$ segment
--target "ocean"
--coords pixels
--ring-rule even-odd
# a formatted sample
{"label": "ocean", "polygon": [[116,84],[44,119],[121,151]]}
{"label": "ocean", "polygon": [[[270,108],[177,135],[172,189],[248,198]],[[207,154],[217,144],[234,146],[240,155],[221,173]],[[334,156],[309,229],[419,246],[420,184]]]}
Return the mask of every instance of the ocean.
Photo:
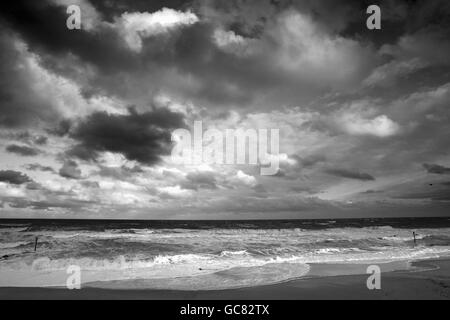
{"label": "ocean", "polygon": [[[308,276],[312,264],[370,264],[446,257],[450,256],[450,218],[382,218],[378,219],[298,220],[192,221],[46,220],[0,220],[0,287],[29,286],[65,286],[68,266],[78,266],[81,271],[82,285],[86,286],[191,290],[221,289],[270,284]],[[38,237],[37,250],[33,250]],[[416,232],[416,242],[412,233]]]}

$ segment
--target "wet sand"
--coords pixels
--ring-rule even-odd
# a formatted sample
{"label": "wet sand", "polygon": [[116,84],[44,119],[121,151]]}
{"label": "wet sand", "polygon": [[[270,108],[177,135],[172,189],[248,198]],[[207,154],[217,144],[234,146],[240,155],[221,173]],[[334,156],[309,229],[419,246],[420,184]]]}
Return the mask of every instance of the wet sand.
{"label": "wet sand", "polygon": [[[180,300],[238,300],[245,299],[268,300],[296,300],[319,299],[333,300],[360,299],[372,299],[376,300],[391,299],[450,299],[450,260],[426,260],[428,261],[413,262],[411,270],[385,272],[382,267],[381,290],[368,290],[366,284],[369,275],[364,274],[365,266],[345,265],[312,265],[310,274],[312,277],[299,279],[277,284],[255,287],[249,287],[236,289],[201,291],[192,291],[133,289],[113,289],[86,287],[79,290],[71,290],[59,288],[0,288],[0,299],[123,299],[149,299],[156,300],[161,299]],[[358,267],[362,274],[346,275],[334,275],[334,273],[352,269],[353,273]]]}

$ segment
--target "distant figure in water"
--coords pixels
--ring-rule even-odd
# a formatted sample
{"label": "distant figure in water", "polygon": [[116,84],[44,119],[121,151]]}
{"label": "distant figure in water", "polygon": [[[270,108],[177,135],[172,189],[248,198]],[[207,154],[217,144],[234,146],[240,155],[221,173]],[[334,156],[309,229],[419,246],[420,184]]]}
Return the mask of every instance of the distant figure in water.
{"label": "distant figure in water", "polygon": [[36,237],[35,240],[35,245],[34,250],[36,253],[38,241],[38,237]]}
{"label": "distant figure in water", "polygon": [[416,235],[415,231],[413,231],[414,245],[416,245]]}

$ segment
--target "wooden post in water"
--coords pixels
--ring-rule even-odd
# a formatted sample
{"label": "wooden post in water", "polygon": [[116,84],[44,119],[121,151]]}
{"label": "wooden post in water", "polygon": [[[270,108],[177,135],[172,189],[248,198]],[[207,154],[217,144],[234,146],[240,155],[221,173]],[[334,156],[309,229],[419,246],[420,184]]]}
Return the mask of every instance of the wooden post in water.
{"label": "wooden post in water", "polygon": [[38,237],[36,237],[35,240],[35,245],[34,250],[36,253],[38,241]]}
{"label": "wooden post in water", "polygon": [[416,235],[415,231],[413,231],[414,245],[415,247],[416,243]]}

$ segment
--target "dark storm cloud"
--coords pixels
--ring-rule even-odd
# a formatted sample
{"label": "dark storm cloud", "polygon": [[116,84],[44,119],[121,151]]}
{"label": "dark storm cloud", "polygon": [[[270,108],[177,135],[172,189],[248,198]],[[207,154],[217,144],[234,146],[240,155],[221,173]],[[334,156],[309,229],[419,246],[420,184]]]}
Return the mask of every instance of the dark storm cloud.
{"label": "dark storm cloud", "polygon": [[260,194],[264,194],[264,197],[267,193],[267,191],[265,187],[262,184],[258,184],[256,185],[252,188],[256,193]]}
{"label": "dark storm cloud", "polygon": [[6,149],[8,152],[17,154],[23,156],[35,156],[41,153],[42,152],[38,149],[26,146],[22,146],[13,144],[6,146]]}
{"label": "dark storm cloud", "polygon": [[289,156],[296,160],[299,166],[304,167],[311,167],[316,165],[320,163],[326,162],[326,156],[322,154],[312,154],[312,155],[305,157],[301,157],[297,155],[295,155]]}
{"label": "dark storm cloud", "polygon": [[0,127],[13,128],[24,127],[41,120],[55,119],[56,114],[55,110],[40,98],[36,97],[36,93],[30,88],[33,84],[30,79],[30,75],[27,71],[27,62],[18,48],[14,38],[3,30],[0,17]]}
{"label": "dark storm cloud", "polygon": [[34,181],[27,183],[26,188],[28,190],[42,190],[44,189],[42,185]]}
{"label": "dark storm cloud", "polygon": [[212,42],[213,36],[213,26],[206,24],[196,24],[184,31],[173,45],[173,56],[166,63],[177,66],[181,73],[192,75],[197,79],[199,87],[192,91],[185,93],[202,101],[222,105],[227,103],[242,104],[252,101],[254,93],[265,88],[278,87],[285,83],[286,87],[292,79],[269,64],[264,56],[239,57],[222,51]]}
{"label": "dark storm cloud", "polygon": [[[193,99],[200,103],[223,106],[230,103],[244,105],[251,102],[257,94],[269,89],[279,91],[275,97],[287,99],[292,103],[310,92],[322,92],[330,83],[320,85],[326,78],[319,74],[319,81],[285,70],[274,64],[272,53],[280,50],[279,36],[266,33],[261,39],[264,50],[253,56],[237,55],[223,50],[217,46],[213,37],[217,26],[213,16],[207,16],[209,3],[197,2],[191,5],[194,12],[204,20],[179,30],[174,30],[167,34],[155,35],[142,39],[143,47],[141,53],[130,50],[117,30],[101,23],[94,31],[86,30],[68,30],[65,26],[67,15],[64,7],[43,1],[35,2],[19,1],[3,9],[2,15],[6,24],[21,35],[33,50],[39,53],[46,67],[56,72],[61,72],[70,77],[72,73],[59,67],[58,59],[63,59],[71,54],[79,58],[80,62],[94,65],[99,72],[82,91],[101,92],[102,88],[114,95],[130,96],[149,93],[148,74],[155,75],[151,79],[151,88],[156,91],[162,87],[170,92]],[[265,8],[254,13],[257,4],[245,5],[237,2],[230,5],[224,2],[216,7],[219,16],[228,16],[226,23],[230,26],[240,25],[239,29],[253,29],[250,20],[266,31],[266,23],[274,14],[291,6],[291,4],[282,5],[266,2]],[[115,12],[117,17],[127,11],[132,12],[133,8],[142,9],[139,1],[136,6],[131,5],[96,5],[100,8],[118,8]],[[193,87],[185,86],[182,78],[171,76],[174,72],[193,78],[197,84]],[[345,82],[353,82],[360,72],[355,69]],[[135,82],[133,88],[123,86],[124,79]],[[153,12],[159,8],[159,4],[149,5],[148,12]],[[174,5],[180,10],[186,10],[190,5]],[[361,48],[355,48],[364,56],[369,53]],[[354,64],[359,65],[361,61],[354,60]],[[267,25],[274,26],[272,21]],[[306,11],[313,9],[308,7]]]}
{"label": "dark storm cloud", "polygon": [[[344,35],[353,38],[359,38],[365,41],[369,41],[378,46],[390,43],[394,43],[402,36],[406,34],[413,33],[420,29],[436,27],[446,29],[450,24],[450,6],[447,0],[420,1],[398,0],[393,1],[389,0],[382,0],[375,2],[368,0],[340,0],[336,1],[320,0],[312,0],[310,1],[293,1],[294,5],[301,10],[305,10],[311,13],[317,17],[319,21],[327,27],[332,28]],[[382,28],[383,32],[375,32],[365,28],[367,16],[366,11],[368,6],[375,4],[380,7],[382,15]]]}
{"label": "dark storm cloud", "polygon": [[84,160],[96,158],[98,152],[107,151],[119,153],[123,154],[128,160],[135,160],[148,165],[153,165],[160,161],[161,156],[170,154],[172,145],[171,138],[172,130],[179,128],[185,127],[183,115],[164,109],[157,109],[139,114],[135,108],[128,108],[128,114],[123,115],[115,114],[109,114],[105,112],[97,112],[92,114],[78,124],[70,134],[72,138],[81,143],[68,152],[72,155],[77,156]]}
{"label": "dark storm cloud", "polygon": [[182,183],[181,182],[181,187],[185,189],[197,190],[200,189],[216,189],[217,187],[217,182],[214,173],[206,172],[193,172],[188,174],[187,173],[186,179],[187,180]]}
{"label": "dark storm cloud", "polygon": [[450,168],[446,167],[436,164],[428,164],[426,163],[422,165],[427,171],[428,173],[437,174],[450,174]]}
{"label": "dark storm cloud", "polygon": [[50,172],[54,173],[55,171],[52,167],[48,166],[46,166],[36,163],[32,163],[34,164],[29,164],[24,167],[28,170],[35,171],[39,171]]}
{"label": "dark storm cloud", "polygon": [[[103,167],[100,156],[103,151],[117,152],[144,165],[153,165],[171,150],[170,131],[184,126],[183,116],[160,110],[131,109],[127,114],[119,107],[131,104],[145,106],[160,94],[172,102],[190,105],[206,118],[223,110],[238,111],[240,117],[270,110],[275,112],[298,105],[295,113],[316,113],[324,125],[315,117],[298,132],[286,133],[294,146],[282,151],[288,154],[298,152],[302,157],[289,155],[289,161],[282,162],[276,179],[263,179],[251,189],[252,195],[227,196],[220,173],[160,174],[146,172],[166,183],[171,182],[185,189],[196,190],[185,202],[189,202],[206,190],[208,194],[217,191],[210,200],[225,198],[227,202],[215,209],[238,211],[250,207],[253,212],[301,211],[314,210],[315,205],[285,200],[285,195],[300,199],[306,194],[315,194],[343,178],[365,181],[377,179],[391,178],[398,182],[397,174],[417,171],[417,163],[436,163],[445,153],[449,133],[447,88],[442,85],[450,81],[449,1],[379,1],[382,11],[382,31],[370,31],[365,27],[367,6],[374,3],[368,0],[236,1],[217,1],[77,0],[72,4],[81,4],[84,16],[87,2],[97,9],[93,28],[69,31],[66,27],[65,1],[44,0],[38,1],[18,1],[0,4],[0,127],[26,127],[31,133],[13,137],[5,145],[16,143],[45,150],[47,137],[34,138],[33,124],[42,124],[52,135],[50,149],[63,148],[68,151],[60,155],[63,165],[56,173],[71,180],[85,178],[74,159],[97,162],[96,179],[135,181],[139,177],[147,177],[139,167]],[[138,24],[150,23],[148,17],[164,7],[172,8],[182,15],[189,10],[199,18],[198,22],[175,27],[160,33],[126,30],[121,14],[132,13]],[[21,183],[32,193],[42,193],[43,202],[16,202],[15,206],[36,209],[61,208],[78,196],[76,191],[50,191],[31,181]],[[434,182],[443,190],[412,190],[401,186],[397,192],[409,193],[403,199],[443,200],[447,197],[442,182]],[[343,133],[334,123],[340,112],[355,120],[351,127],[368,134]],[[378,115],[384,115],[398,125],[398,133],[381,137],[373,137],[383,126]],[[375,72],[386,86],[375,90],[377,82],[360,90],[361,83]],[[98,183],[79,180],[73,183],[82,188],[90,188],[89,196],[97,199]],[[422,69],[396,73],[402,66],[417,58]],[[428,164],[424,169],[433,174],[447,174],[450,168]],[[32,171],[56,172],[51,167],[32,163],[24,168]],[[143,43],[136,51],[126,40],[127,36],[135,37]],[[366,197],[381,199],[392,193],[366,191]],[[55,90],[41,90],[40,79],[48,79]],[[349,108],[358,98],[362,100],[361,109]],[[284,193],[280,199],[274,199],[273,190]],[[217,39],[217,31],[224,31],[221,45]],[[78,209],[82,204],[73,202],[67,209]],[[340,168],[327,171],[333,176],[320,175],[328,168]],[[319,143],[305,149],[311,139]],[[256,201],[254,197],[268,197],[267,201]],[[171,125],[165,122],[167,118],[176,119]],[[36,179],[49,174],[36,173]],[[119,113],[107,113],[102,110],[114,110]],[[306,156],[312,152],[323,156]],[[177,198],[164,193],[162,197]],[[224,123],[233,117],[223,117]]]}
{"label": "dark storm cloud", "polygon": [[66,160],[63,165],[59,171],[60,176],[71,179],[81,179],[82,175],[82,173],[78,166],[78,165],[75,161],[71,160]]}
{"label": "dark storm cloud", "polygon": [[25,174],[17,171],[9,170],[1,170],[0,173],[0,182],[4,182],[12,184],[19,185],[33,181]]}
{"label": "dark storm cloud", "polygon": [[318,193],[318,191],[312,189],[311,187],[302,185],[298,185],[296,186],[290,187],[290,190],[297,193],[302,193],[311,194]]}
{"label": "dark storm cloud", "polygon": [[[387,22],[406,24],[408,15],[412,13],[419,15],[419,27],[444,23],[445,19],[434,21],[429,17],[446,16],[448,5],[441,1],[436,6],[406,1],[381,1],[385,32],[368,32],[365,27],[366,9],[371,1],[217,1],[213,2],[203,1],[138,1],[89,1],[99,12],[101,18],[111,22],[125,12],[154,12],[167,7],[182,11],[191,10],[202,20],[179,31],[174,29],[170,34],[154,35],[143,40],[142,52],[134,52],[128,48],[116,29],[100,24],[94,31],[86,30],[71,31],[65,28],[66,14],[64,6],[47,1],[17,1],[4,7],[1,14],[5,23],[20,34],[33,49],[41,53],[49,68],[62,72],[51,58],[60,59],[69,53],[99,68],[100,72],[85,91],[101,91],[102,87],[112,94],[132,95],[134,90],[141,93],[148,92],[148,85],[143,85],[140,79],[146,74],[159,75],[161,79],[152,78],[152,89],[157,90],[161,87],[212,104],[224,105],[228,103],[247,104],[259,93],[269,88],[281,91],[276,96],[293,103],[312,90],[320,92],[334,83],[327,83],[318,90],[317,85],[324,81],[310,83],[300,74],[293,74],[277,69],[269,55],[280,50],[277,36],[266,32],[276,27],[275,18],[284,11],[292,9],[310,16],[334,37],[333,33],[349,35],[350,39],[363,37],[361,43],[370,42],[374,34],[392,35],[396,29],[404,32],[404,28],[391,27]],[[234,55],[219,49],[213,40],[213,33],[218,24],[251,39],[262,40],[266,46],[264,52],[250,57]],[[194,89],[180,84],[183,80],[165,77],[168,69],[192,77],[197,82]],[[124,79],[135,79],[137,88],[123,88]],[[365,71],[355,72],[350,82],[357,80]],[[363,62],[360,67],[365,70],[367,62]],[[334,71],[327,69],[330,74]]]}
{"label": "dark storm cloud", "polygon": [[27,131],[25,131],[17,134],[17,139],[19,139],[29,144],[44,145],[46,144],[48,139],[46,136],[40,135],[34,135]]}
{"label": "dark storm cloud", "polygon": [[47,143],[48,139],[46,136],[37,136],[32,138],[34,139],[32,140],[35,144],[40,145],[45,145]]}
{"label": "dark storm cloud", "polygon": [[326,173],[336,176],[346,178],[359,180],[366,181],[372,181],[376,179],[371,175],[370,174],[357,171],[353,171],[345,169],[329,169],[325,171],[328,172]]}
{"label": "dark storm cloud", "polygon": [[37,134],[33,134],[28,131],[22,131],[20,132],[19,132],[7,134],[7,137],[10,139],[18,140],[27,144],[32,145],[39,145],[41,146],[46,144],[48,139],[46,136],[41,135]]}
{"label": "dark storm cloud", "polygon": [[367,190],[363,192],[360,193],[363,194],[376,194],[383,193],[383,191],[377,190]]}
{"label": "dark storm cloud", "polygon": [[31,47],[33,49],[39,51],[43,50],[52,55],[63,55],[71,53],[79,57],[84,61],[90,63],[107,71],[115,70],[129,67],[134,65],[133,54],[122,45],[122,41],[116,33],[108,29],[104,29],[100,32],[91,33],[84,30],[69,30],[66,26],[67,15],[65,6],[59,5],[46,0],[40,1],[32,1],[21,0],[6,3],[4,0],[0,6],[0,21],[3,20],[6,25],[20,34]]}
{"label": "dark storm cloud", "polygon": [[72,121],[68,119],[64,119],[60,121],[59,121],[57,125],[54,127],[48,128],[47,131],[50,134],[58,136],[64,136],[68,134],[70,129],[72,125]]}
{"label": "dark storm cloud", "polygon": [[[143,40],[143,48],[141,52],[130,50],[117,30],[101,23],[95,30],[69,30],[65,27],[67,16],[64,5],[59,6],[49,1],[32,2],[28,1],[18,1],[4,6],[0,11],[0,21],[23,38],[32,52],[37,52],[46,68],[70,78],[74,76],[72,70],[87,68],[89,64],[94,66],[95,75],[85,83],[81,91],[97,93],[107,91],[112,95],[127,96],[139,96],[149,91],[149,86],[156,91],[162,87],[182,96],[189,96],[199,101],[222,105],[229,103],[241,104],[251,101],[255,92],[268,87],[287,87],[292,79],[275,70],[265,57],[240,58],[222,51],[213,42],[213,25],[209,22],[201,22],[185,28],[181,31],[175,30],[169,34],[155,35]],[[109,5],[105,2],[99,8],[114,7],[120,10],[114,11],[117,16],[127,11],[142,9],[142,5]],[[3,112],[4,122],[0,116],[0,122],[12,125],[11,118],[18,107],[23,108],[28,104],[16,103]],[[169,74],[174,72],[191,77],[198,83],[194,88],[184,85],[178,76],[170,78]],[[23,115],[30,113],[30,117],[40,116],[33,114],[42,108],[30,107],[24,112],[17,112]],[[0,97],[10,102],[16,97],[7,89]],[[159,4],[149,5],[149,12],[159,9]],[[69,63],[64,60],[72,56],[77,58]],[[124,87],[124,81],[135,83]],[[23,121],[18,117],[14,117],[14,121]],[[184,6],[174,5],[181,10]],[[72,64],[76,66],[60,68]],[[152,75],[150,80],[147,75]]]}
{"label": "dark storm cloud", "polygon": [[91,188],[96,189],[100,188],[100,186],[98,182],[96,181],[81,181],[80,184],[85,187],[87,188]]}
{"label": "dark storm cloud", "polygon": [[[395,43],[406,33],[437,26],[437,36],[430,41],[444,47],[440,56],[448,56],[445,44],[449,30],[446,26],[450,20],[449,2],[441,1],[434,2],[382,1],[378,4],[382,7],[383,32],[374,32],[366,28],[366,8],[373,2],[369,1],[314,1],[254,1],[238,2],[226,1],[202,2],[206,6],[218,11],[211,16],[220,20],[232,30],[251,38],[247,29],[263,29],[252,40],[260,40],[267,44],[268,55],[258,54],[249,58],[225,53],[217,48],[212,41],[212,26],[207,24],[198,24],[187,29],[175,44],[174,57],[172,63],[187,73],[197,76],[205,82],[199,81],[203,87],[196,93],[214,103],[237,102],[244,103],[249,102],[259,93],[272,89],[278,91],[277,99],[296,104],[305,95],[309,95],[308,88],[312,92],[320,93],[320,83],[311,84],[317,76],[320,80],[320,71],[314,72],[307,78],[300,75],[306,71],[300,69],[294,75],[276,68],[270,59],[272,53],[281,50],[279,40],[277,36],[270,37],[270,32],[277,27],[275,23],[278,14],[284,10],[295,9],[313,18],[314,22],[325,28],[330,34],[330,40],[337,36],[344,36],[343,40],[355,40],[358,45],[369,44],[378,47],[387,43]],[[358,67],[359,71],[354,73],[354,79],[364,75],[365,68],[372,68],[385,59],[390,59],[388,54],[382,57],[371,55],[363,50],[354,56],[372,61],[365,61]],[[434,52],[441,51],[421,45],[416,46],[413,41],[407,43],[411,50],[411,54],[418,53],[423,56],[429,56],[432,64],[436,61]],[[240,90],[227,92],[226,88],[229,83],[235,83]],[[323,80],[328,81],[336,75],[329,68]],[[421,23],[409,27],[411,13]],[[353,46],[343,54],[348,55],[359,51]],[[322,35],[318,35],[316,40],[313,33],[312,42],[320,43]],[[292,39],[290,42],[293,47],[303,39]],[[302,48],[296,52],[293,48],[291,54],[301,56]],[[328,85],[333,88],[336,84],[332,81]],[[284,30],[279,36],[291,32]],[[336,51],[337,56],[343,52]],[[351,88],[358,85],[354,82]],[[297,62],[293,58],[293,65]],[[188,43],[189,47],[183,48]],[[423,37],[427,37],[426,31]]]}
{"label": "dark storm cloud", "polygon": [[73,157],[86,161],[95,161],[98,155],[96,151],[91,148],[81,144],[79,144],[72,147],[68,150],[65,153],[66,156],[70,158]]}
{"label": "dark storm cloud", "polygon": [[107,167],[99,165],[100,170],[99,170],[94,173],[102,177],[108,177],[113,178],[119,180],[126,180],[131,179],[133,175],[137,174],[142,173],[144,172],[141,167],[137,166],[132,167],[130,168],[125,166],[117,167]]}

